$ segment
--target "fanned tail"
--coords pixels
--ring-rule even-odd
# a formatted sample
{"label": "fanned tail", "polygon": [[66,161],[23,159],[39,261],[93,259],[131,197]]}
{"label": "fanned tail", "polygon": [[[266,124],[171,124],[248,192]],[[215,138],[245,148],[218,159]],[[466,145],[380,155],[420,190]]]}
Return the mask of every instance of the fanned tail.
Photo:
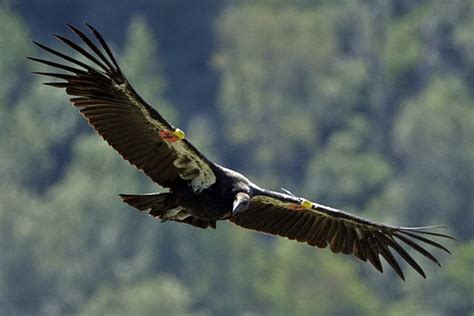
{"label": "fanned tail", "polygon": [[150,215],[159,217],[164,211],[180,206],[177,200],[172,198],[172,195],[168,193],[151,193],[149,194],[119,194],[123,201],[129,205],[141,211],[145,211],[150,209]]}
{"label": "fanned tail", "polygon": [[205,229],[209,227],[216,228],[216,221],[198,218],[188,213],[180,204],[177,198],[171,193],[151,193],[149,194],[119,194],[124,202],[140,211],[147,211],[152,216],[161,219],[162,221],[171,220],[188,224]]}

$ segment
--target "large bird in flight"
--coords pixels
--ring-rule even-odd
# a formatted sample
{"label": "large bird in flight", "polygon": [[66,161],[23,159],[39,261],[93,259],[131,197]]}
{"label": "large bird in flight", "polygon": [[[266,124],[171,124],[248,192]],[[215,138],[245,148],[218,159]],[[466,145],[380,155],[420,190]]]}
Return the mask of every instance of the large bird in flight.
{"label": "large bird in flight", "polygon": [[255,184],[241,174],[210,161],[186,138],[184,132],[169,123],[135,91],[122,72],[107,43],[96,29],[86,23],[93,36],[89,37],[74,26],[68,25],[70,29],[82,42],[82,46],[67,38],[59,35],[55,37],[81,55],[82,61],[39,43],[34,43],[49,53],[69,63],[65,64],[43,59],[28,57],[32,60],[54,68],[58,72],[35,72],[39,74],[63,80],[44,84],[65,89],[67,94],[73,96],[70,100],[95,130],[124,158],[158,184],[170,190],[165,193],[137,194],[120,194],[124,202],[159,219],[185,223],[205,229],[210,227],[216,228],[216,221],[227,220],[245,228],[284,237],[321,248],[329,246],[333,253],[351,254],[364,262],[369,261],[378,271],[383,272],[380,256],[404,279],[404,275],[398,262],[400,257],[425,278],[425,272],[405,248],[411,248],[439,266],[438,261],[426,247],[434,247],[449,252],[436,238],[453,238],[448,235],[432,231],[432,227],[401,227],[379,224],[337,209],[322,205],[294,195],[287,191],[283,193],[267,190]]}

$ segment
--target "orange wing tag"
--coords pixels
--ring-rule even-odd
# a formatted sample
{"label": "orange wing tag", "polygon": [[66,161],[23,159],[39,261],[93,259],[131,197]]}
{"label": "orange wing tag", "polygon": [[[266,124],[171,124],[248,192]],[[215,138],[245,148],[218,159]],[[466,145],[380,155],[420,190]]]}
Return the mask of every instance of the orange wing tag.
{"label": "orange wing tag", "polygon": [[159,134],[162,139],[167,142],[172,143],[181,140],[185,138],[185,133],[181,130],[177,128],[173,131],[169,130],[163,130],[159,131]]}
{"label": "orange wing tag", "polygon": [[290,204],[289,203],[288,208],[298,211],[299,211],[303,210],[303,206],[302,208],[299,204]]}
{"label": "orange wing tag", "polygon": [[311,202],[303,198],[299,204],[292,204],[288,205],[288,207],[294,210],[297,210],[312,209],[314,203]]}

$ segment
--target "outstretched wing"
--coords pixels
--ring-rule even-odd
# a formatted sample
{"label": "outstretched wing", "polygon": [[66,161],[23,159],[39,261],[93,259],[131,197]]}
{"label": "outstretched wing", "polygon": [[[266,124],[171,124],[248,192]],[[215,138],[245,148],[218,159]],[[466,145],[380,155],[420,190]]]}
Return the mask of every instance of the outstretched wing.
{"label": "outstretched wing", "polygon": [[439,262],[429,251],[423,248],[427,245],[449,252],[445,247],[431,239],[432,237],[453,238],[447,235],[428,231],[429,227],[414,228],[389,226],[375,223],[339,210],[311,202],[307,200],[276,192],[265,191],[265,195],[257,195],[252,198],[248,210],[238,214],[229,220],[245,228],[280,236],[322,248],[329,246],[334,253],[352,254],[364,262],[369,261],[378,271],[383,272],[380,257],[381,255],[404,281],[404,277],[401,267],[392,252],[392,249],[419,273],[425,278],[425,274],[422,268],[404,248],[402,244],[417,251],[435,263],[440,266]]}
{"label": "outstretched wing", "polygon": [[72,64],[68,65],[47,60],[29,57],[31,60],[42,63],[61,71],[59,72],[37,72],[37,74],[58,78],[65,81],[59,82],[44,83],[51,86],[66,89],[67,94],[75,97],[69,99],[80,111],[94,129],[116,150],[127,160],[141,170],[155,182],[166,187],[171,187],[183,181],[190,182],[196,193],[215,183],[215,175],[212,169],[212,163],[184,138],[184,133],[169,123],[155,110],[140,97],[127,80],[120,69],[110,49],[103,38],[94,28],[87,24],[99,44],[98,46],[88,37],[75,27],[68,25],[72,32],[76,34],[86,47],[82,47],[67,38],[57,35],[55,37],[84,57],[87,62],[80,61],[56,50],[35,42],[40,47],[46,51]]}

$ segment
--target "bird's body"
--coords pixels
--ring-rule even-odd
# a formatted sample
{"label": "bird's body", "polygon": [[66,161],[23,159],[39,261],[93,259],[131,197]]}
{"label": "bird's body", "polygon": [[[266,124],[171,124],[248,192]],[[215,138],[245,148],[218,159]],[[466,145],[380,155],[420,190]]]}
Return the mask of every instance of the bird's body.
{"label": "bird's body", "polygon": [[232,214],[233,203],[235,199],[235,195],[239,192],[250,192],[253,185],[246,177],[234,171],[215,164],[214,163],[213,170],[216,176],[216,182],[209,187],[199,192],[195,192],[190,186],[182,185],[170,189],[181,202],[181,205],[193,215],[204,219],[215,220],[221,220],[228,219]]}
{"label": "bird's body", "polygon": [[35,58],[30,59],[54,68],[61,72],[38,72],[38,74],[60,79],[62,82],[50,82],[45,84],[64,89],[72,96],[71,101],[95,130],[125,159],[142,171],[153,181],[170,190],[163,193],[141,194],[120,194],[124,202],[159,219],[185,223],[202,228],[215,228],[218,220],[228,220],[242,227],[303,242],[321,248],[329,247],[335,253],[351,254],[363,261],[368,261],[379,271],[383,271],[380,256],[391,266],[400,277],[405,278],[393,251],[425,278],[424,271],[402,245],[412,249],[439,265],[438,260],[424,247],[428,245],[449,252],[446,248],[432,239],[437,238],[453,238],[445,234],[430,231],[431,227],[401,227],[379,224],[343,211],[309,201],[288,192],[282,193],[261,188],[236,171],[223,167],[209,160],[187,140],[184,133],[165,120],[153,107],[143,100],[126,79],[103,37],[92,26],[88,25],[99,46],[74,26],[69,26],[88,49],[84,48],[65,37],[56,35],[58,39],[84,57],[85,62],[38,43],[41,48],[71,64],[67,65],[47,60]]}

